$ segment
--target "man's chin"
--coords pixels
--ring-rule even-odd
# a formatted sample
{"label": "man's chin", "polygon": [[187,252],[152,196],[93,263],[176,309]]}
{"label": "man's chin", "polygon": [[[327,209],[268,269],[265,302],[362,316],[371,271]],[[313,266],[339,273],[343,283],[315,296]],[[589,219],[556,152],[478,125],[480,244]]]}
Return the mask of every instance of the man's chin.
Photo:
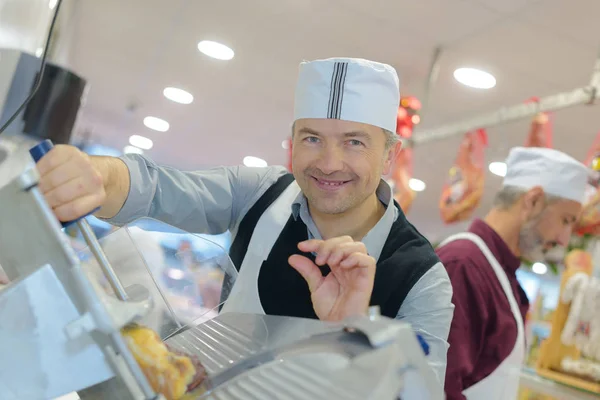
{"label": "man's chin", "polygon": [[558,263],[562,263],[566,255],[566,249],[562,247],[557,247],[550,250],[545,253],[545,258],[547,262]]}

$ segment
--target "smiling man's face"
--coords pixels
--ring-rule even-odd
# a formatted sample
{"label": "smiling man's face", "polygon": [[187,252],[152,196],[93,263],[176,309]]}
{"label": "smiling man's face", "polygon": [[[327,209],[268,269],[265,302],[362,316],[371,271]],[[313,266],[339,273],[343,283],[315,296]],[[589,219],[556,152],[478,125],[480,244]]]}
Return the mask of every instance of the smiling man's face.
{"label": "smiling man's face", "polygon": [[395,153],[394,148],[386,148],[386,134],[381,128],[366,124],[332,119],[300,119],[295,122],[292,152],[292,165],[295,178],[307,199],[312,210],[325,214],[340,214],[359,206],[375,193],[382,175],[389,173]]}

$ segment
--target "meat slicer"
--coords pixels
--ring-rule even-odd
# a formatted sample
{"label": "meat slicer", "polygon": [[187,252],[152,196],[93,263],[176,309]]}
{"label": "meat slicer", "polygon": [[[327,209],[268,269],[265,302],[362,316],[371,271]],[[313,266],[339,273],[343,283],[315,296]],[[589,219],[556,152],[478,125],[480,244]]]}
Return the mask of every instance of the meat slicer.
{"label": "meat slicer", "polygon": [[[90,272],[92,268],[81,260],[37,188],[38,176],[35,169],[27,169],[0,190],[0,263],[11,281],[0,293],[0,400],[52,399],[74,392],[82,399],[157,400],[165,397],[155,394],[121,336],[120,328],[135,321],[142,323],[158,307],[178,321],[170,330],[161,332],[162,339],[172,347],[198,356],[208,374],[206,381],[185,399],[361,399],[442,399],[443,392],[411,327],[407,324],[376,315],[351,318],[338,323],[278,316],[226,313],[187,320],[177,317],[178,313],[160,288],[144,254],[139,254],[140,265],[139,275],[123,272],[128,266],[112,263],[117,277],[129,274],[129,282],[123,278],[124,297],[102,284],[102,277]],[[235,276],[235,270],[223,249],[227,265],[221,268],[225,273]],[[129,236],[130,226],[124,226],[114,233]],[[103,256],[92,250],[94,257]],[[107,247],[106,258],[111,258]]]}

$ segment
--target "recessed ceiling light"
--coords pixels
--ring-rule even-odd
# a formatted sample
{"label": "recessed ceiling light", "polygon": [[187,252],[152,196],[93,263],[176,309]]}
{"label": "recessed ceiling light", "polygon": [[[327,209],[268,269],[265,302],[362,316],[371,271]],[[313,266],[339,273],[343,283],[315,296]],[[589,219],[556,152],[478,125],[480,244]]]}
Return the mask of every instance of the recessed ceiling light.
{"label": "recessed ceiling light", "polygon": [[504,177],[506,175],[507,171],[507,167],[506,163],[502,162],[493,162],[489,164],[489,171],[494,174],[498,176]]}
{"label": "recessed ceiling light", "polygon": [[534,273],[542,275],[546,273],[548,269],[546,265],[542,263],[538,262],[537,262],[533,264],[532,269],[532,270]]}
{"label": "recessed ceiling light", "polygon": [[144,125],[149,128],[157,131],[164,132],[168,131],[170,126],[168,122],[159,118],[149,116],[144,118]]}
{"label": "recessed ceiling light", "polygon": [[221,60],[231,60],[234,56],[234,51],[226,45],[212,41],[205,40],[198,43],[198,50],[204,54],[210,57]]}
{"label": "recessed ceiling light", "polygon": [[286,150],[290,148],[290,141],[291,140],[287,139],[283,141],[282,141],[281,145],[283,149],[287,149]]}
{"label": "recessed ceiling light", "polygon": [[48,4],[50,9],[52,10],[56,7],[57,3],[58,0],[49,0],[49,4]]}
{"label": "recessed ceiling light", "polygon": [[41,48],[37,48],[35,53],[36,57],[40,58],[43,54],[44,49],[40,47]]}
{"label": "recessed ceiling light", "polygon": [[425,190],[426,186],[426,184],[422,181],[418,179],[412,178],[409,181],[409,187],[414,191],[420,192],[421,191]]}
{"label": "recessed ceiling light", "polygon": [[125,154],[143,154],[144,151],[140,148],[133,146],[129,145],[124,147],[123,152]]}
{"label": "recessed ceiling light", "polygon": [[182,104],[189,104],[193,102],[193,95],[185,90],[173,87],[166,87],[163,92],[164,96],[170,100]]}
{"label": "recessed ceiling light", "polygon": [[130,146],[131,145],[137,147],[143,150],[150,150],[153,146],[153,142],[151,139],[138,135],[132,135],[129,139]]}
{"label": "recessed ceiling light", "polygon": [[473,68],[459,68],[454,71],[454,78],[459,82],[467,86],[479,89],[490,89],[496,86],[496,80],[494,76],[489,73],[482,70],[477,69]]}
{"label": "recessed ceiling light", "polygon": [[248,166],[249,167],[267,167],[268,165],[266,161],[260,158],[251,156],[245,156],[243,160],[244,165]]}

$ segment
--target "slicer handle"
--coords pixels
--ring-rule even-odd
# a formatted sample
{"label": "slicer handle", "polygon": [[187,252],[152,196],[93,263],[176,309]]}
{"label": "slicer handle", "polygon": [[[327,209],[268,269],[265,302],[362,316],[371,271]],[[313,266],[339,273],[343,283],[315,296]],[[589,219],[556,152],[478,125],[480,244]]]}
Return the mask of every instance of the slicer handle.
{"label": "slicer handle", "polygon": [[[31,156],[36,163],[54,147],[52,140],[46,139],[33,147],[29,151]],[[100,209],[97,208],[88,214],[76,220],[64,222],[61,222],[63,229],[71,225],[81,219],[93,214]]]}

